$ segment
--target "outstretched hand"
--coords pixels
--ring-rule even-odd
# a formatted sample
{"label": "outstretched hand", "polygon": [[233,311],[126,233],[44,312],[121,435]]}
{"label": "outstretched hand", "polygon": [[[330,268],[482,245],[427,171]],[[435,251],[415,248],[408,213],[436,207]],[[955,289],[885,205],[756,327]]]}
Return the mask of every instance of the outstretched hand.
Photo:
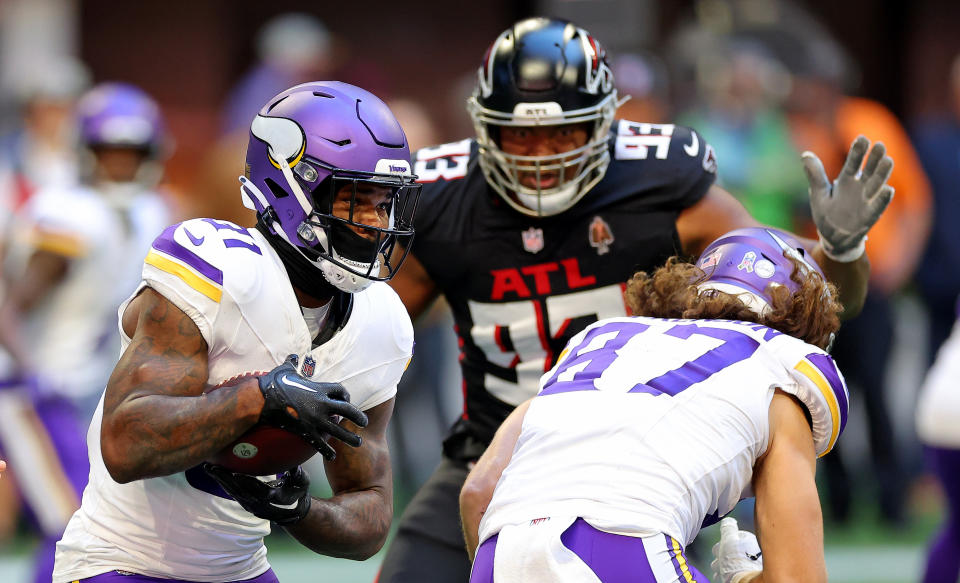
{"label": "outstretched hand", "polygon": [[298,435],[307,441],[328,460],[333,460],[336,455],[335,450],[324,440],[328,435],[354,447],[361,446],[361,437],[338,424],[340,418],[346,418],[361,428],[368,424],[367,415],[350,403],[348,391],[338,383],[315,382],[300,375],[295,367],[296,355],[290,355],[285,362],[259,378],[259,385],[265,401],[260,417],[262,423],[282,428]]}
{"label": "outstretched hand", "polygon": [[[820,236],[820,243],[828,258],[841,262],[851,262],[860,258],[864,251],[867,232],[874,225],[893,198],[894,188],[886,183],[892,173],[893,161],[886,153],[885,146],[878,141],[867,154],[871,142],[865,136],[858,136],[852,145],[841,173],[831,185],[820,159],[813,152],[805,151],[801,157],[808,181],[812,217]],[[863,166],[865,156],[867,160]]]}
{"label": "outstretched hand", "polygon": [[736,519],[728,517],[720,521],[721,539],[711,548],[714,559],[711,564],[715,579],[724,583],[745,583],[759,575],[763,567],[762,554],[756,537],[753,533],[739,529]]}

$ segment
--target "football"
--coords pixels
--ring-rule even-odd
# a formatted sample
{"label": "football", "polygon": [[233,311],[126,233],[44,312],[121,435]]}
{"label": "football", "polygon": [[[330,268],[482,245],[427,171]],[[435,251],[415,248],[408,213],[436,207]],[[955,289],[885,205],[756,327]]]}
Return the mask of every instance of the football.
{"label": "football", "polygon": [[[224,467],[232,471],[256,476],[278,474],[301,464],[314,456],[317,452],[310,444],[299,436],[277,427],[258,424],[207,461]],[[262,376],[262,372],[241,374],[209,388],[206,392],[217,390],[229,390],[236,387],[247,379]]]}

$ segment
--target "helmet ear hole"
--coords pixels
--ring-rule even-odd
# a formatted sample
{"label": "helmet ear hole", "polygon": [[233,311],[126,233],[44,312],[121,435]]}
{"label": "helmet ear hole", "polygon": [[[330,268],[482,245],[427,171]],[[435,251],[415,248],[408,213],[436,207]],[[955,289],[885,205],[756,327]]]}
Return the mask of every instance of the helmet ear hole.
{"label": "helmet ear hole", "polygon": [[273,195],[277,198],[283,198],[289,195],[284,189],[271,178],[265,178],[264,181],[270,190]]}

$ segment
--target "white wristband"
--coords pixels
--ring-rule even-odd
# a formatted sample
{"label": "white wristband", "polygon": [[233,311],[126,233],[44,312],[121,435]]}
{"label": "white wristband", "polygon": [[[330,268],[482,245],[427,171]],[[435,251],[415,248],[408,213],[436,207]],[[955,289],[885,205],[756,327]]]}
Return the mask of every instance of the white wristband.
{"label": "white wristband", "polygon": [[819,238],[821,247],[828,258],[836,262],[844,263],[848,263],[856,261],[865,253],[865,243],[868,237],[864,236],[857,246],[847,251],[840,253],[835,253],[821,234]]}

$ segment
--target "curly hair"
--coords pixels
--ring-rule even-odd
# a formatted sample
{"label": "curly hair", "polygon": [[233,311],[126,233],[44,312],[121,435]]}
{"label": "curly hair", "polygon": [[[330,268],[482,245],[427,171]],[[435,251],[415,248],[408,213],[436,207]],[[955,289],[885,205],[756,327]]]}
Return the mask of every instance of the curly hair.
{"label": "curly hair", "polygon": [[754,322],[774,329],[824,349],[828,347],[833,334],[840,327],[839,316],[842,307],[838,300],[836,287],[816,274],[809,276],[804,274],[796,260],[791,259],[795,266],[790,278],[801,286],[792,294],[785,286],[776,286],[768,290],[772,298],[769,309],[762,316],[750,309],[735,295],[714,290],[698,290],[697,285],[707,279],[707,275],[698,267],[677,257],[673,257],[650,275],[642,271],[634,274],[627,284],[626,300],[634,314],[661,318],[718,319]]}

